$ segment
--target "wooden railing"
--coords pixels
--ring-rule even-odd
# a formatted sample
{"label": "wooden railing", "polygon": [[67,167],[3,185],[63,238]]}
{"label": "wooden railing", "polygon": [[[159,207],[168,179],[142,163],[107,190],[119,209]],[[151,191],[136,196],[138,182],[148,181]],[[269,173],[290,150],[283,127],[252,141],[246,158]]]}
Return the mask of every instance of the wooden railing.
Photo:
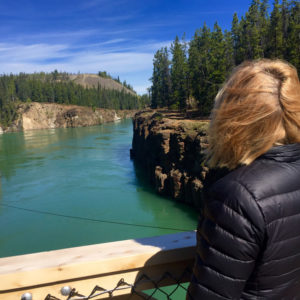
{"label": "wooden railing", "polygon": [[[0,299],[13,300],[25,298],[24,293],[30,300],[30,293],[33,300],[45,299],[48,294],[48,299],[68,299],[61,292],[63,287],[75,291],[80,295],[89,296],[96,286],[102,287],[109,291],[114,290],[113,295],[117,299],[127,299],[123,296],[132,295],[130,299],[134,299],[131,286],[140,291],[153,288],[150,281],[140,278],[151,278],[152,282],[156,282],[161,276],[167,272],[175,278],[180,278],[180,282],[185,282],[189,280],[189,276],[181,276],[187,268],[192,269],[195,252],[195,232],[183,232],[174,234],[155,237],[106,243],[72,248],[4,258],[0,258]],[[99,292],[97,297],[92,299],[108,299],[111,292]],[[167,277],[158,283],[161,287],[175,283]],[[121,278],[127,284],[115,289]],[[78,295],[76,299],[84,299]],[[138,280],[139,284],[135,285]]]}

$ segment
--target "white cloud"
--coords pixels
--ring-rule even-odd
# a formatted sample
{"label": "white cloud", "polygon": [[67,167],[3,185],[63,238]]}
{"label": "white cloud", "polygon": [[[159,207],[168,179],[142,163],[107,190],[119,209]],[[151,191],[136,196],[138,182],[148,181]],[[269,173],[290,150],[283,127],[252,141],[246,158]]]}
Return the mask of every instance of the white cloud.
{"label": "white cloud", "polygon": [[104,42],[97,44],[100,45],[107,45],[119,43],[124,42],[127,40],[123,38],[117,38],[119,39],[114,39],[108,40]]}
{"label": "white cloud", "polygon": [[3,69],[6,64],[22,62],[32,62],[41,60],[45,60],[51,58],[59,58],[66,57],[66,55],[63,51],[67,49],[67,46],[63,45],[34,44],[30,45],[24,45],[6,44],[2,43],[0,46],[0,55],[1,69]]}
{"label": "white cloud", "polygon": [[[11,43],[24,45],[41,44],[45,43],[46,44],[52,44],[52,41],[54,44],[63,43],[74,43],[78,42],[83,39],[99,34],[99,30],[90,29],[88,30],[80,30],[68,31],[50,32],[46,32],[26,34],[20,34],[12,35],[7,38],[0,38],[0,43],[5,40],[5,43]],[[3,30],[0,31],[3,33]]]}
{"label": "white cloud", "polygon": [[[169,42],[164,43],[150,42],[126,48],[123,48],[118,44],[126,40],[120,39],[111,39],[90,48],[81,49],[67,44],[30,44],[32,45],[0,43],[0,73],[38,72],[41,71],[50,72],[56,69],[60,71],[65,71],[75,73],[79,71],[82,73],[96,73],[100,70],[105,70],[114,76],[120,75],[121,80],[125,80],[132,85],[136,89],[138,93],[146,93],[146,88],[150,86],[149,80],[152,70],[153,53],[157,50],[157,47],[161,44],[167,45]],[[104,47],[104,45],[115,46],[110,49]]]}
{"label": "white cloud", "polygon": [[130,73],[149,69],[152,65],[152,54],[149,53],[135,52],[105,53],[89,52],[85,53],[83,52],[71,58],[71,63],[81,67],[86,70],[95,72],[100,69],[109,71],[111,73],[118,73],[122,74],[126,73]]}

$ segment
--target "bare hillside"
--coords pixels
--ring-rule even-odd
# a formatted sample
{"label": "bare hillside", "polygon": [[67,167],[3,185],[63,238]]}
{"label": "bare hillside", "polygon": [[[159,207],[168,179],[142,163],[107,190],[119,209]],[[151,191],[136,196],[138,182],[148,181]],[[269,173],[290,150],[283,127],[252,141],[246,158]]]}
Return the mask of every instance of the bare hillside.
{"label": "bare hillside", "polygon": [[70,74],[69,76],[72,81],[77,84],[79,84],[85,87],[97,87],[99,82],[101,87],[105,88],[106,89],[111,89],[120,91],[124,90],[128,93],[135,95],[136,94],[132,91],[126,88],[121,84],[109,78],[104,78],[99,76],[95,74]]}

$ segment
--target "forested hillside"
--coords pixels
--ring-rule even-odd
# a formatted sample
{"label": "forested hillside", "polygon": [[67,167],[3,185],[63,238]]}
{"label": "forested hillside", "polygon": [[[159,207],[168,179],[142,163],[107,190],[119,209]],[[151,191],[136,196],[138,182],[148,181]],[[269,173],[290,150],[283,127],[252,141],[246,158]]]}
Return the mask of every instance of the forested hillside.
{"label": "forested hillside", "polygon": [[105,72],[101,72],[97,75],[92,75],[84,74],[76,75],[54,71],[51,73],[39,73],[29,74],[21,73],[17,75],[0,75],[0,123],[3,127],[7,127],[17,116],[17,105],[21,102],[45,102],[65,104],[70,104],[111,109],[138,109],[144,107],[148,97],[142,96],[138,96],[126,82],[122,83],[117,79],[113,79]]}
{"label": "forested hillside", "polygon": [[252,0],[251,5],[245,15],[239,18],[236,12],[233,16],[231,31],[222,30],[216,22],[212,30],[205,24],[195,32],[194,36],[188,43],[176,37],[170,48],[162,48],[156,52],[153,62],[153,71],[151,93],[151,103],[153,108],[160,107],[168,107],[172,109],[184,109],[191,106],[198,107],[203,115],[208,115],[211,111],[215,95],[229,73],[234,67],[245,60],[263,58],[277,58],[286,60],[295,66],[299,74],[300,66],[300,5],[299,1],[275,0],[271,8],[267,0]]}

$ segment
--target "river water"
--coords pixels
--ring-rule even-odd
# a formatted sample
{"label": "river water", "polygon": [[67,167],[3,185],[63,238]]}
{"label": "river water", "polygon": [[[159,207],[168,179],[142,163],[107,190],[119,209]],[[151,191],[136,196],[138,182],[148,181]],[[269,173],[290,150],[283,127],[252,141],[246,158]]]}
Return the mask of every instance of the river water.
{"label": "river water", "polygon": [[7,133],[0,136],[0,257],[113,241],[166,234],[195,229],[197,217],[194,210],[171,200],[158,196],[148,184],[142,173],[130,159],[129,154],[132,138],[132,120],[125,120],[117,123],[111,123],[93,127],[42,130],[13,133]]}

